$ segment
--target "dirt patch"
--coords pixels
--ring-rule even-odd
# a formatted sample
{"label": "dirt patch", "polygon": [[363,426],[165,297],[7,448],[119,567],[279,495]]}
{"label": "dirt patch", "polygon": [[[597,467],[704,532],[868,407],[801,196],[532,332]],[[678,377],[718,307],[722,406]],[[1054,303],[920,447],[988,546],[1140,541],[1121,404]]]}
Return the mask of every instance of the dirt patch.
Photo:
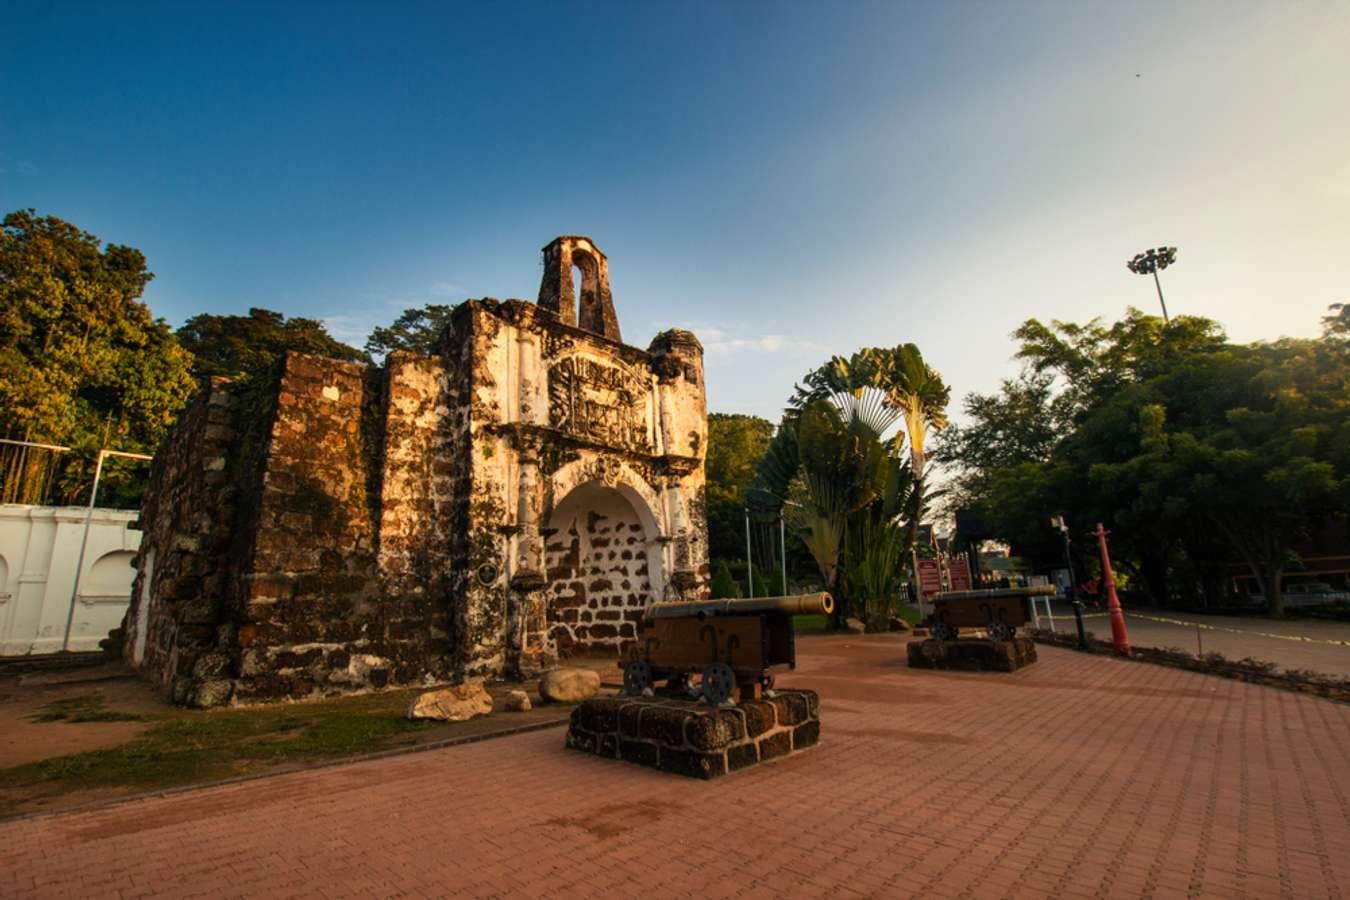
{"label": "dirt patch", "polygon": [[560,817],[544,821],[541,825],[577,828],[600,840],[612,838],[635,829],[644,829],[656,823],[667,813],[679,811],[682,807],[674,802],[645,802],[605,804],[577,817]]}
{"label": "dirt patch", "polygon": [[121,662],[94,667],[0,675],[0,770],[53,757],[119,746],[140,737],[156,717],[175,712],[174,708],[157,698],[151,685],[136,678]]}
{"label": "dirt patch", "polygon": [[85,723],[53,722],[31,727],[0,725],[7,730],[0,731],[0,770],[49,758],[114,747],[130,742],[143,734],[150,725],[146,722],[101,722]]}

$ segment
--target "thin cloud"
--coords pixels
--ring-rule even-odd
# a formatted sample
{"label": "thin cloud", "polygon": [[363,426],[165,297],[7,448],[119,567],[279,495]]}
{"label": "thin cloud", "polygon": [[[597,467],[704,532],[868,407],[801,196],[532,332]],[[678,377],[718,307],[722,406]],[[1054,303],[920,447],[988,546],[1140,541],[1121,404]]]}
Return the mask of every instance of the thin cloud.
{"label": "thin cloud", "polygon": [[430,283],[426,288],[427,293],[431,296],[437,298],[446,298],[461,297],[466,294],[466,289],[462,286],[456,283],[444,281]]}
{"label": "thin cloud", "polygon": [[699,339],[707,355],[722,355],[734,353],[772,353],[806,351],[818,351],[822,348],[817,342],[796,336],[773,333],[755,333],[753,329],[686,323],[678,326],[694,333]]}
{"label": "thin cloud", "polygon": [[375,315],[358,315],[336,314],[320,318],[321,322],[330,335],[338,341],[357,347],[361,347],[374,328],[388,322],[378,321]]}

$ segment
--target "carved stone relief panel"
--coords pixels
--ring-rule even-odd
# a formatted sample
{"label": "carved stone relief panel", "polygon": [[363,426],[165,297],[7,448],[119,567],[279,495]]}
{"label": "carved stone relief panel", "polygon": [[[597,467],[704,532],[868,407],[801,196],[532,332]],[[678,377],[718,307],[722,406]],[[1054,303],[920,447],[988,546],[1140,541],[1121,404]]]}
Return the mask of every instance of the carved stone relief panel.
{"label": "carved stone relief panel", "polygon": [[558,360],[548,369],[549,423],[551,427],[576,437],[624,450],[645,453],[652,452],[645,415],[649,382],[624,365],[577,353]]}

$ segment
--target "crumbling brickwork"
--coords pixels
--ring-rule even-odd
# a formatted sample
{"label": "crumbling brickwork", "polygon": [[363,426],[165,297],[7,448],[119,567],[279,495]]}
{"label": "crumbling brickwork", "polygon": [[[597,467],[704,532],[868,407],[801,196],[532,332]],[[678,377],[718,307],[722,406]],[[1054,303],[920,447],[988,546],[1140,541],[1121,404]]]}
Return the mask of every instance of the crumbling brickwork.
{"label": "crumbling brickwork", "polygon": [[[619,343],[604,256],[587,238],[560,238],[545,248],[547,272],[575,260],[584,274],[580,313],[571,304],[571,281],[545,278],[538,303],[484,299],[458,306],[433,358],[393,353],[381,369],[291,353],[274,377],[236,385],[219,381],[189,410],[156,460],[142,516],[146,532],[138,562],[138,594],[125,627],[127,659],[164,683],[176,700],[201,705],[304,697],[480,676],[527,675],[575,651],[618,653],[644,606],[655,599],[703,597],[708,580],[702,468],[707,429],[701,346],[689,332],[665,331],[646,351]],[[147,650],[136,651],[137,624],[145,622]]]}
{"label": "crumbling brickwork", "polygon": [[630,503],[617,492],[588,499],[583,492],[574,492],[554,513],[548,547],[548,607],[551,611],[550,635],[560,652],[605,653],[636,637],[636,625],[651,594],[650,567],[645,529]]}
{"label": "crumbling brickwork", "polygon": [[133,665],[153,674],[176,702],[211,702],[211,690],[229,692],[229,686],[210,685],[213,653],[221,642],[220,625],[234,587],[230,562],[236,539],[233,527],[241,490],[248,482],[237,474],[247,467],[248,446],[237,426],[237,398],[226,379],[212,378],[183,413],[175,429],[155,458],[155,473],[143,498],[139,524],[144,533],[137,559],[137,573],[123,633],[126,655]]}

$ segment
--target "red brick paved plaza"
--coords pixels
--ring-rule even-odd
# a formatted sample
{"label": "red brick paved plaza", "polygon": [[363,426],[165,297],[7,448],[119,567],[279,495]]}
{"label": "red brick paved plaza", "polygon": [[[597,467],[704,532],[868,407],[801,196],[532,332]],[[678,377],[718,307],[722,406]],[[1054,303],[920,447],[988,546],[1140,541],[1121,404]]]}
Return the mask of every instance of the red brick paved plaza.
{"label": "red brick paved plaza", "polygon": [[1158,897],[1339,898],[1350,892],[1350,706],[1176,670],[1041,647],[1041,663],[1012,676],[917,672],[903,666],[903,643],[884,638],[806,638],[798,649],[802,665],[786,682],[816,688],[822,696],[822,743],[814,750],[717,781],[700,782],[565,751],[561,729],[125,803],[113,807],[0,823],[0,896],[98,897],[179,896],[664,896]]}

